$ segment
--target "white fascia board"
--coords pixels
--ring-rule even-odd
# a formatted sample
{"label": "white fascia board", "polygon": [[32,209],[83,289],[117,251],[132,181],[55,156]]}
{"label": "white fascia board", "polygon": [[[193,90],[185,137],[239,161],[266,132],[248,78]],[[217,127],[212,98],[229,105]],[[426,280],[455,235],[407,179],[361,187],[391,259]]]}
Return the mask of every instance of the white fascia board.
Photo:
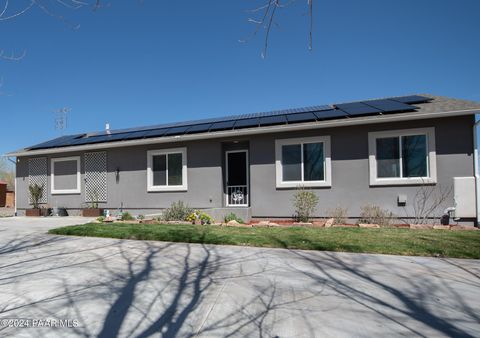
{"label": "white fascia board", "polygon": [[6,154],[6,156],[18,157],[23,156],[33,156],[47,154],[54,154],[70,152],[115,148],[144,145],[169,143],[191,141],[195,140],[219,138],[262,134],[291,131],[319,129],[337,127],[381,123],[418,120],[445,117],[468,115],[479,113],[479,109],[464,110],[430,113],[413,112],[411,113],[349,118],[338,120],[311,122],[288,125],[271,126],[267,127],[245,128],[245,129],[182,135],[134,140],[92,144],[87,145],[33,150],[29,151],[24,149]]}

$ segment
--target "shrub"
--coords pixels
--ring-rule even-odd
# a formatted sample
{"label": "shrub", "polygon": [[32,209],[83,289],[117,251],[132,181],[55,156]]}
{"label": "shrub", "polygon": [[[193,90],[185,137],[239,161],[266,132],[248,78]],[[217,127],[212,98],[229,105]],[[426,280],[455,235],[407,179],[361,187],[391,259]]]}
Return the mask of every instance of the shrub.
{"label": "shrub", "polygon": [[230,221],[234,220],[241,224],[245,223],[244,222],[243,219],[239,217],[234,213],[229,213],[231,214],[226,215],[224,219],[224,222],[227,223]]}
{"label": "shrub", "polygon": [[347,208],[339,207],[335,207],[337,208],[327,210],[327,217],[329,218],[333,218],[333,224],[346,224],[347,220],[348,210]]}
{"label": "shrub", "polygon": [[44,189],[44,187],[42,184],[41,186],[35,183],[36,184],[30,184],[29,186],[29,190],[31,201],[31,203],[34,209],[38,209],[40,200],[42,198]]}
{"label": "shrub", "polygon": [[121,219],[122,221],[126,221],[135,220],[135,218],[128,212],[123,212],[121,215]]}
{"label": "shrub", "polygon": [[198,219],[197,217],[197,211],[196,211],[194,212],[193,212],[189,215],[187,216],[185,220],[188,222],[193,223],[191,224],[196,223],[194,222]]}
{"label": "shrub", "polygon": [[104,222],[105,218],[104,216],[101,216],[96,219],[96,220],[100,222]]}
{"label": "shrub", "polygon": [[99,196],[96,188],[95,187],[92,193],[90,193],[90,202],[88,203],[88,207],[92,209],[98,209],[99,203]]}
{"label": "shrub", "polygon": [[377,224],[381,226],[388,226],[391,224],[392,220],[395,216],[393,213],[376,205],[370,204],[361,207],[360,219],[359,219],[358,223]]}
{"label": "shrub", "polygon": [[141,214],[137,216],[137,219],[140,220],[144,220],[145,218],[145,216]]}
{"label": "shrub", "polygon": [[301,222],[308,222],[311,216],[314,212],[317,206],[319,200],[316,194],[312,191],[306,190],[302,188],[295,192],[293,205],[295,209],[295,217]]}
{"label": "shrub", "polygon": [[192,214],[193,210],[186,205],[183,201],[179,201],[177,202],[173,202],[170,207],[170,208],[165,209],[163,213],[163,220],[166,221],[185,221],[190,214]]}
{"label": "shrub", "polygon": [[198,211],[200,210],[196,210],[193,212],[185,218],[185,220],[191,223],[195,223],[199,219],[202,225],[208,224],[210,224],[213,222],[213,218],[211,216],[204,212]]}
{"label": "shrub", "polygon": [[202,225],[211,224],[212,224],[213,220],[213,218],[211,216],[204,212],[201,212],[199,216],[199,218],[201,221]]}

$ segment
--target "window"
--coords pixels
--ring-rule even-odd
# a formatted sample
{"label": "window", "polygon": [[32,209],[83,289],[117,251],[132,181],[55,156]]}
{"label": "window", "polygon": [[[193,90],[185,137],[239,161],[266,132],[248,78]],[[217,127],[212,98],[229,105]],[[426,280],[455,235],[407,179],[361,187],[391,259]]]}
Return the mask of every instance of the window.
{"label": "window", "polygon": [[329,135],[320,137],[312,137],[293,139],[276,140],[276,179],[278,188],[293,188],[298,186],[315,187],[331,187],[331,180],[330,139]]}
{"label": "window", "polygon": [[186,148],[176,148],[174,149],[156,150],[148,151],[147,166],[147,181],[148,191],[172,191],[187,190],[187,177],[186,154]]}
{"label": "window", "polygon": [[78,155],[73,157],[55,158],[51,158],[51,194],[81,194],[81,187],[80,158]]}
{"label": "window", "polygon": [[423,128],[421,129],[415,129],[394,131],[376,132],[369,133],[369,148],[370,182],[371,185],[384,185],[436,183],[436,164],[435,141],[434,128]]}

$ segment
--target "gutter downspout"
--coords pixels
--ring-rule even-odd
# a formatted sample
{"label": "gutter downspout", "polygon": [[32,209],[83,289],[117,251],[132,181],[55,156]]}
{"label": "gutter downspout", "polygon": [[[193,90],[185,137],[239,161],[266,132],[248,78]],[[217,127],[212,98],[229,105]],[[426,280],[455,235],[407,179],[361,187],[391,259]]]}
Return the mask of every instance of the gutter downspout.
{"label": "gutter downspout", "polygon": [[15,188],[14,195],[14,205],[15,203],[14,212],[15,212],[14,215],[17,216],[17,164],[16,160],[13,160],[9,157],[7,157],[8,160],[15,165],[15,169],[14,186],[14,190]]}
{"label": "gutter downspout", "polygon": [[476,226],[479,227],[480,225],[480,177],[479,160],[478,137],[477,128],[480,124],[480,120],[477,120],[473,126],[474,150],[473,159],[474,157],[474,173],[475,177],[476,199]]}

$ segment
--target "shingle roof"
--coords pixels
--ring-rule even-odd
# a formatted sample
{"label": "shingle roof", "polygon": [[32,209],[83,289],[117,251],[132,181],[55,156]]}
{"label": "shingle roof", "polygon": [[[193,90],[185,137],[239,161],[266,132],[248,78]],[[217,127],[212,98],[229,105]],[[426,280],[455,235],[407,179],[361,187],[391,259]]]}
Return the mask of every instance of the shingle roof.
{"label": "shingle roof", "polygon": [[476,102],[426,94],[367,100],[329,105],[324,105],[256,113],[171,123],[143,127],[79,134],[64,136],[26,148],[26,150],[35,150],[120,141],[198,133],[211,133],[222,130],[235,130],[243,128],[261,128],[266,126],[286,124],[315,122],[320,123],[327,120],[347,119],[373,115],[396,114],[417,112],[427,114],[431,113],[477,109],[480,111],[480,104]]}

